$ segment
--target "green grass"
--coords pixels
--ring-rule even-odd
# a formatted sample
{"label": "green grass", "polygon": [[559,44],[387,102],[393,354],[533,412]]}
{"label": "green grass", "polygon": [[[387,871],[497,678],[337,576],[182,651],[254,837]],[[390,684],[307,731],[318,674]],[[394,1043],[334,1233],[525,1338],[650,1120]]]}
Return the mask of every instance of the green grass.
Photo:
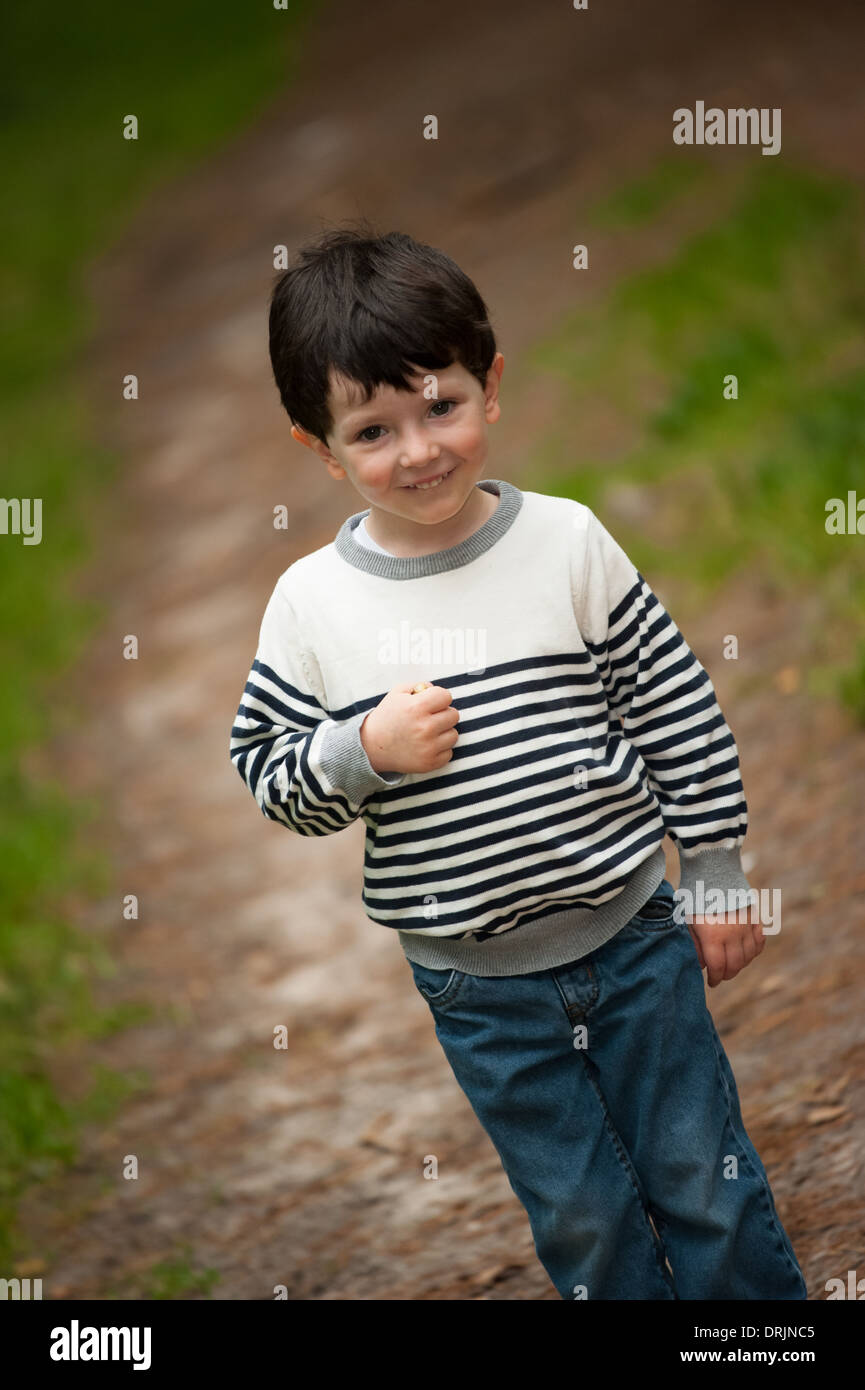
{"label": "green grass", "polygon": [[211,1268],[197,1269],[190,1258],[192,1249],[186,1245],[176,1258],[159,1262],[149,1270],[143,1284],[141,1297],[146,1300],[174,1300],[191,1293],[199,1293],[208,1298],[221,1277],[218,1270]]}
{"label": "green grass", "polygon": [[200,1295],[208,1300],[221,1277],[219,1271],[211,1267],[200,1269],[196,1265],[191,1245],[187,1242],[179,1242],[173,1255],[158,1261],[145,1270],[122,1283],[114,1282],[106,1289],[106,1298],[110,1301],[126,1300],[167,1301],[186,1299],[190,1295]]}
{"label": "green grass", "polygon": [[680,195],[692,192],[696,186],[705,187],[709,174],[708,163],[671,155],[658,161],[649,175],[634,179],[619,187],[595,203],[591,210],[592,224],[600,230],[608,231],[642,226],[654,216],[670,207]]}
{"label": "green grass", "polygon": [[[75,1159],[81,1123],[105,1119],[142,1080],[96,1068],[88,1095],[73,1104],[59,1095],[51,1075],[52,1059],[75,1040],[101,1037],[151,1016],[143,1003],[108,1010],[96,1003],[94,986],[112,971],[110,940],[72,928],[65,905],[84,896],[117,897],[121,894],[102,853],[82,848],[94,809],[64,794],[61,769],[39,783],[26,770],[25,752],[85,717],[63,699],[63,678],[106,609],[75,597],[72,580],[98,543],[91,517],[100,513],[119,461],[94,443],[96,432],[76,376],[76,361],[93,325],[84,286],[87,267],[121,233],[148,194],[167,178],[177,177],[245,126],[297,71],[305,25],[318,7],[292,0],[287,11],[214,0],[177,4],[159,0],[130,9],[94,0],[55,13],[19,0],[4,17],[4,77],[0,92],[0,163],[4,172],[4,209],[0,269],[5,331],[0,340],[0,409],[3,418],[3,496],[42,499],[42,541],[31,546],[15,535],[0,535],[0,907],[0,1272],[7,1272],[24,1247],[15,1226],[15,1208],[24,1188]],[[131,112],[140,120],[138,141],[122,139],[122,119]]]}
{"label": "green grass", "polygon": [[[846,181],[780,165],[762,165],[748,175],[723,175],[737,179],[734,204],[700,233],[684,236],[665,262],[620,278],[603,302],[567,316],[555,333],[527,354],[529,369],[561,378],[563,402],[552,430],[539,441],[531,466],[534,487],[572,495],[603,513],[609,488],[626,482],[645,496],[650,518],[659,499],[679,509],[673,544],[654,527],[606,521],[640,569],[682,576],[701,594],[739,570],[761,571],[784,592],[818,591],[826,618],[851,646],[862,630],[865,607],[865,545],[858,536],[826,534],[826,502],[853,489],[865,497],[865,212],[861,190]],[[663,210],[669,220],[680,198],[706,199],[705,162],[691,162],[674,178],[665,160],[657,171],[599,204],[598,224],[632,228],[637,253],[645,224]],[[862,647],[834,674],[830,688],[865,724],[865,652]],[[727,376],[738,378],[738,399],[724,399]],[[604,436],[609,444],[586,451],[579,441]]]}

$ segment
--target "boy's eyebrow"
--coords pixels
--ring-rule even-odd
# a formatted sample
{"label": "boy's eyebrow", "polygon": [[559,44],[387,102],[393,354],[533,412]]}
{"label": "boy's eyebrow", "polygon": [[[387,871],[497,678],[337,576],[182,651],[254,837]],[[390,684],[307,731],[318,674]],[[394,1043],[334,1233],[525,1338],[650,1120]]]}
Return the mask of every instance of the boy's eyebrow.
{"label": "boy's eyebrow", "polygon": [[346,416],[341,422],[342,429],[351,429],[369,416],[379,412],[382,408],[371,401],[367,406],[358,409]]}
{"label": "boy's eyebrow", "polygon": [[[370,402],[345,416],[340,423],[341,428],[347,430],[354,428],[369,418],[374,418],[385,409],[381,404],[370,401]],[[459,388],[457,382],[452,385],[447,380],[444,389],[448,391],[455,391]],[[422,397],[423,388],[419,387],[414,390],[413,394]],[[440,384],[445,375],[443,372],[438,379]],[[438,398],[442,398],[440,390]]]}

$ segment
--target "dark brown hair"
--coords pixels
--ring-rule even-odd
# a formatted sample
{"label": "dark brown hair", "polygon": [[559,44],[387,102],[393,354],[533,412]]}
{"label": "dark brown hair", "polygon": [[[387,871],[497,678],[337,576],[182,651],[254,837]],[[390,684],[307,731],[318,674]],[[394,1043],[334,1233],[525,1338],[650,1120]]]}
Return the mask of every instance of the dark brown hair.
{"label": "dark brown hair", "polygon": [[457,360],[484,386],[497,349],[486,306],[470,278],[443,252],[396,230],[379,236],[366,221],[328,231],[300,247],[295,263],[280,275],[272,291],[269,315],[270,358],[280,399],[293,424],[325,442],[334,425],[327,403],[331,368],[358,385],[364,403],[383,382],[399,390],[412,390],[411,373],[419,370],[442,370]]}

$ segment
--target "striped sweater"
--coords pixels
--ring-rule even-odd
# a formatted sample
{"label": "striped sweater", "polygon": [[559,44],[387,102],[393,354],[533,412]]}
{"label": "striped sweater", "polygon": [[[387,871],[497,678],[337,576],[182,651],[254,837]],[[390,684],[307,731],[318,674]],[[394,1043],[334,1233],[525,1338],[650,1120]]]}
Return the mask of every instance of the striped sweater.
{"label": "striped sweater", "polygon": [[[735,742],[717,702],[709,676],[646,581],[592,511],[577,501],[518,489],[507,481],[485,480],[477,485],[500,497],[496,511],[463,543],[423,557],[396,557],[359,543],[353,532],[366,511],[347,518],[332,542],[292,563],[279,577],[263,614],[256,652],[230,736],[230,758],[266,817],[303,836],[328,836],[360,818],[366,827],[362,903],[372,921],[397,931],[405,956],[423,965],[486,976],[524,973],[574,961],[615,935],[665,878],[664,835],[668,832],[678,851],[681,889],[749,889],[739,858],[748,820]],[[425,773],[375,772],[359,739],[362,720],[395,684],[422,681],[443,684],[460,716],[450,762]]]}

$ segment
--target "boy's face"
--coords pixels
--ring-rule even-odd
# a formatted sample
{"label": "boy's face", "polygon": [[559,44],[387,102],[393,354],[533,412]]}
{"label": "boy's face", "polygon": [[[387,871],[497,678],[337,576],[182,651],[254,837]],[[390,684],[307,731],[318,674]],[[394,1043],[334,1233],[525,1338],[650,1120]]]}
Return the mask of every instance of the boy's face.
{"label": "boy's face", "polygon": [[[388,385],[379,386],[367,404],[361,402],[356,387],[331,373],[329,403],[334,424],[325,443],[293,426],[292,435],[319,454],[336,480],[347,476],[370,507],[420,526],[445,522],[460,512],[484,472],[488,446],[487,426],[499,418],[498,388],[505,361],[498,352],[487,376],[485,389],[459,362],[433,373],[418,368],[412,379],[412,392],[398,391]],[[443,478],[430,488],[417,487],[418,482]]]}

